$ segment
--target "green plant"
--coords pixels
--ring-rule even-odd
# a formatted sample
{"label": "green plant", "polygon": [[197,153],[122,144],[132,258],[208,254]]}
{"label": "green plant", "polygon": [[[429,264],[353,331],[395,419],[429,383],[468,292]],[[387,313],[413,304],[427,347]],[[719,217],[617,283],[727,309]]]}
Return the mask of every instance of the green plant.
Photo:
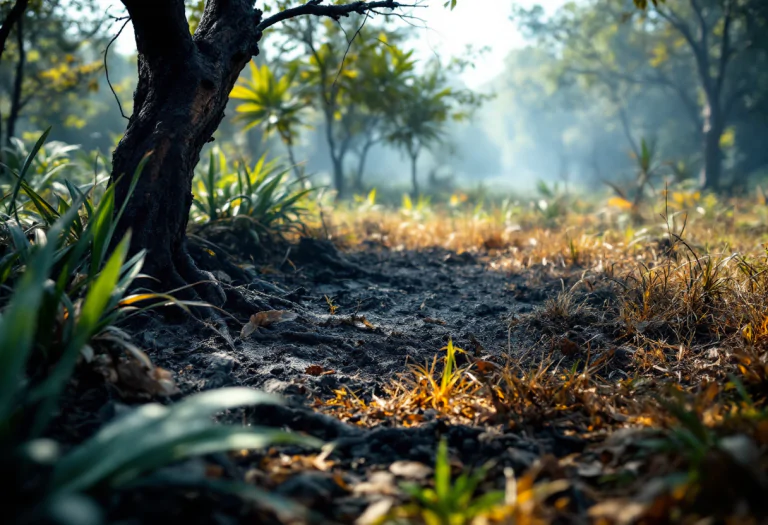
{"label": "green plant", "polygon": [[221,150],[215,149],[210,152],[207,170],[198,172],[193,190],[195,198],[193,208],[198,214],[193,214],[193,220],[198,223],[213,224],[243,225],[256,243],[261,243],[263,237],[282,236],[286,233],[300,229],[303,216],[307,213],[305,202],[312,189],[304,187],[304,180],[287,181],[288,170],[280,165],[277,159],[267,161],[265,153],[252,168],[244,162],[230,162]]}
{"label": "green plant", "polygon": [[264,127],[265,136],[277,133],[285,145],[290,159],[297,176],[301,175],[295,159],[293,148],[301,122],[301,113],[306,107],[295,95],[292,87],[297,70],[294,66],[278,79],[267,65],[258,66],[251,60],[250,65],[250,80],[242,78],[232,91],[229,98],[245,101],[236,107],[236,120],[243,122],[245,131],[260,125]]}
{"label": "green plant", "polygon": [[474,494],[486,475],[487,467],[471,472],[464,472],[452,481],[450,461],[448,455],[448,447],[445,440],[441,440],[438,446],[435,467],[434,488],[425,488],[415,484],[405,483],[400,486],[414,501],[401,509],[406,516],[419,518],[428,525],[467,525],[475,518],[489,512],[504,503],[505,495],[503,491],[491,491],[479,496]]}
{"label": "green plant", "polygon": [[539,180],[537,184],[537,190],[541,197],[535,204],[534,209],[539,216],[543,218],[545,225],[552,226],[567,215],[569,203],[567,194],[561,190],[558,183],[554,183],[550,186],[544,180]]}
{"label": "green plant", "polygon": [[[0,464],[16,476],[14,503],[27,504],[27,522],[47,520],[63,501],[94,517],[99,512],[86,495],[102,487],[119,488],[142,482],[145,475],[166,465],[191,456],[236,449],[259,448],[269,444],[298,444],[318,447],[318,440],[267,428],[215,425],[211,418],[215,413],[245,405],[280,402],[277,398],[248,389],[238,388],[201,393],[168,408],[156,403],[145,405],[105,426],[90,439],[61,456],[56,442],[43,436],[57,414],[62,394],[75,373],[78,361],[87,361],[100,337],[108,338],[110,345],[122,347],[133,359],[144,355],[121,337],[112,326],[139,302],[166,303],[174,298],[155,294],[126,295],[129,287],[139,274],[145,253],[140,252],[128,259],[129,235],[118,242],[112,238],[122,209],[115,210],[113,188],[108,188],[98,204],[71,185],[72,201],[60,199],[56,208],[26,183],[25,176],[47,134],[43,135],[28,155],[19,172],[1,224],[9,243],[2,259],[3,283],[10,292],[0,303]],[[30,226],[17,219],[19,206],[31,205]],[[265,500],[255,488],[219,486]],[[133,177],[134,188],[142,168]],[[22,193],[30,200],[21,202]]]}

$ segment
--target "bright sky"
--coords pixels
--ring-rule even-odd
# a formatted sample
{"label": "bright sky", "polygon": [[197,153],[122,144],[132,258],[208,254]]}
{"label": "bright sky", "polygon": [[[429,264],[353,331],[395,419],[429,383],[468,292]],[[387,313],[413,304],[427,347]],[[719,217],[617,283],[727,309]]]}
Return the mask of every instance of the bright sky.
{"label": "bright sky", "polygon": [[[420,36],[416,44],[419,54],[426,57],[431,53],[438,52],[447,56],[458,56],[464,53],[467,45],[471,44],[478,49],[488,45],[490,51],[480,56],[475,65],[464,73],[464,82],[471,88],[478,88],[502,72],[505,58],[509,51],[524,44],[523,39],[514,23],[509,19],[514,3],[527,7],[537,4],[542,5],[549,13],[564,4],[568,0],[459,0],[456,8],[452,11],[444,7],[444,0],[423,0],[427,7],[417,9],[414,14],[423,19],[427,27],[418,30]],[[130,31],[126,29],[118,42],[118,50],[129,52],[134,49],[133,37]],[[112,6],[109,11],[113,15],[122,14],[123,10],[119,0],[101,0],[105,7]],[[298,5],[304,0],[297,0]]]}
{"label": "bright sky", "polygon": [[464,82],[471,88],[478,88],[502,72],[506,56],[511,50],[526,44],[514,23],[510,19],[513,3],[527,8],[537,4],[542,5],[548,13],[565,4],[567,0],[460,0],[453,12],[443,7],[444,0],[429,0],[429,7],[422,9],[418,9],[415,14],[424,19],[429,29],[420,29],[421,36],[418,44],[422,52],[439,52],[449,56],[460,56],[470,43],[477,49],[488,46],[490,51],[480,56],[473,67],[464,73]]}

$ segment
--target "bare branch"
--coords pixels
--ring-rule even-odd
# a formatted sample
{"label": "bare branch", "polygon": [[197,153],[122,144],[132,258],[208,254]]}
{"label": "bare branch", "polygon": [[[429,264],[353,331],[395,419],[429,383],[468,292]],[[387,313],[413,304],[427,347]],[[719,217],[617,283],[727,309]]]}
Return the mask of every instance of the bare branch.
{"label": "bare branch", "polygon": [[348,4],[336,5],[322,5],[322,0],[312,0],[301,6],[287,9],[263,20],[256,28],[262,32],[268,28],[280,22],[300,16],[306,15],[323,16],[338,20],[351,14],[365,14],[370,11],[378,9],[388,9],[393,10],[398,8],[411,7],[422,7],[414,4],[402,4],[393,0],[381,0],[369,2],[363,1],[359,1]]}
{"label": "bare branch", "polygon": [[6,42],[14,25],[21,19],[27,7],[29,0],[17,0],[0,27],[0,59],[4,51]]}
{"label": "bare branch", "polygon": [[[115,36],[110,40],[105,49],[103,56],[103,65],[105,72],[106,80],[111,91],[117,103],[121,116],[128,121],[129,119],[124,112],[119,98],[110,80],[108,65],[108,52],[113,43],[118,39],[122,32],[130,21],[130,17],[126,17],[122,25]],[[121,19],[115,19],[116,21]]]}

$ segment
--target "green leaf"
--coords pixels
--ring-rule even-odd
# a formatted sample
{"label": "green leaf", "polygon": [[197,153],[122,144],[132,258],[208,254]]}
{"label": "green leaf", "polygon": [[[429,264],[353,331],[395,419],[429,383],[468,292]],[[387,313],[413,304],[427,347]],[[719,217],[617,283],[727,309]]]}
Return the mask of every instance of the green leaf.
{"label": "green leaf", "polygon": [[145,405],[110,424],[60,461],[54,472],[53,488],[64,491],[82,491],[104,482],[116,486],[130,482],[142,474],[186,457],[222,451],[246,448],[260,448],[273,443],[291,443],[317,447],[321,445],[321,441],[273,429],[217,425],[210,419],[212,415],[223,410],[254,404],[279,402],[279,398],[247,388],[227,388],[191,396],[171,407],[154,404]]}
{"label": "green leaf", "polygon": [[18,216],[16,210],[16,199],[21,188],[21,184],[37,154],[47,138],[51,130],[49,126],[38,139],[28,154],[18,175],[18,180],[13,189],[12,196],[7,208],[6,212],[9,216],[12,210],[18,223]]}

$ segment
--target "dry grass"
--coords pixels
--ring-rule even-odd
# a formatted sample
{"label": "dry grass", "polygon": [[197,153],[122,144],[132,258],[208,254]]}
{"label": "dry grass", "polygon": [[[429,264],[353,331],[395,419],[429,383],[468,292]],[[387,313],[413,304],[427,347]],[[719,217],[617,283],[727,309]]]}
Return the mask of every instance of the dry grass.
{"label": "dry grass", "polygon": [[[490,271],[522,273],[528,286],[559,282],[559,290],[535,311],[511,320],[511,330],[523,327],[541,333],[537,348],[507,348],[496,361],[477,359],[451,347],[430,365],[416,366],[386,387],[386,395],[369,399],[344,391],[318,405],[344,419],[353,417],[362,426],[383,422],[414,426],[435,415],[455,423],[487,426],[490,432],[515,429],[532,436],[549,428],[586,441],[584,452],[559,458],[541,458],[537,480],[565,479],[571,484],[554,510],[600,523],[700,523],[703,518],[728,519],[733,523],[756,523],[768,516],[764,494],[768,487],[768,257],[763,245],[764,203],[744,201],[721,203],[707,197],[706,210],[683,197],[679,203],[695,206],[690,216],[668,202],[661,203],[657,220],[632,227],[618,211],[596,210],[590,215],[565,215],[550,227],[523,211],[516,215],[497,208],[487,213],[449,209],[340,211],[324,233],[351,247],[368,240],[396,250],[438,247],[475,253]],[[575,320],[586,320],[599,339],[574,338],[570,329]],[[586,296],[604,290],[610,299],[600,308],[585,302]],[[593,502],[586,511],[579,498]]]}

